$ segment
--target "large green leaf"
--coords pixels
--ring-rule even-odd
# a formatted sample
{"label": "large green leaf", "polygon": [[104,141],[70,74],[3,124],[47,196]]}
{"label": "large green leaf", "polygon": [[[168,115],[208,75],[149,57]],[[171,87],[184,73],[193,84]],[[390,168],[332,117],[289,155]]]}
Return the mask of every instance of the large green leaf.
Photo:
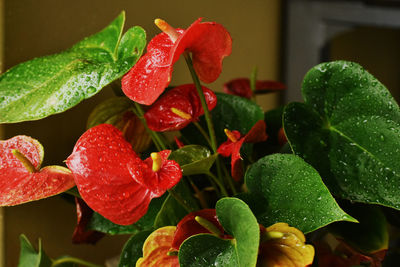
{"label": "large green leaf", "polygon": [[227,233],[234,237],[230,240],[224,240],[209,234],[202,234],[193,236],[184,241],[181,246],[179,252],[179,259],[181,267],[192,266],[218,266],[247,267],[256,266],[260,235],[259,226],[255,217],[249,207],[242,201],[236,198],[223,198],[216,203],[216,210],[218,219]]}
{"label": "large green leaf", "polygon": [[152,231],[142,231],[132,236],[125,244],[122,250],[118,267],[130,267],[134,265],[139,258],[143,256],[142,248],[145,241]]}
{"label": "large green leaf", "polygon": [[352,217],[346,214],[338,205],[322,181],[317,171],[298,156],[287,154],[274,154],[260,159],[249,168],[245,175],[245,182],[250,192],[244,195],[243,199],[247,201],[251,207],[259,222],[266,227],[278,222],[284,222],[306,233],[310,232],[333,222],[342,220],[355,221]]}
{"label": "large green leaf", "polygon": [[168,192],[161,197],[152,199],[149,205],[147,213],[135,223],[131,225],[120,225],[116,224],[105,218],[101,215],[95,212],[94,212],[92,217],[87,227],[91,230],[95,230],[101,232],[113,235],[120,234],[132,234],[137,233],[143,230],[153,230],[153,225],[156,218],[164,202],[166,201]]}
{"label": "large green leaf", "polygon": [[299,155],[316,168],[333,194],[354,201],[379,204],[400,209],[400,109],[388,91],[379,81],[357,64],[343,61],[320,64],[310,70],[304,80],[302,88],[305,104],[293,103],[288,105],[284,112],[284,129],[293,151]]}
{"label": "large green leaf", "polygon": [[52,263],[51,259],[46,255],[42,248],[41,240],[39,238],[39,244],[38,251],[36,251],[29,241],[25,235],[20,235],[20,245],[21,247],[19,261],[18,267],[49,267],[53,264]]}
{"label": "large green leaf", "polygon": [[170,154],[169,159],[174,160],[179,164],[182,170],[182,174],[188,176],[186,175],[191,175],[202,174],[207,173],[217,158],[217,154],[212,155],[209,149],[205,147],[198,145],[188,145],[174,151]]}
{"label": "large green leaf", "polygon": [[146,43],[144,30],[139,27],[130,28],[122,37],[122,32],[125,20],[125,15],[123,11],[111,24],[101,31],[83,40],[64,52],[31,60],[17,65],[1,75],[0,82],[0,123],[9,123],[40,119],[55,113],[60,113],[76,105],[83,100],[92,96],[101,90],[106,85],[119,78],[133,66],[141,55]]}

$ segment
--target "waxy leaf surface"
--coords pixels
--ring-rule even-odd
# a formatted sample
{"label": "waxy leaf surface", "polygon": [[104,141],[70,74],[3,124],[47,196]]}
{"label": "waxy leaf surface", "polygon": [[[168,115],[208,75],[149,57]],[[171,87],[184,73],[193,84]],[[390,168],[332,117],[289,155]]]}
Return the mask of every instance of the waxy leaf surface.
{"label": "waxy leaf surface", "polygon": [[249,207],[241,200],[234,198],[223,198],[216,203],[216,210],[218,219],[225,230],[225,231],[234,238],[230,240],[221,239],[215,236],[208,234],[201,234],[193,236],[184,241],[181,246],[179,252],[179,261],[182,267],[191,266],[232,266],[247,267],[256,265],[257,259],[260,236],[260,230],[256,219]]}
{"label": "waxy leaf surface", "polygon": [[103,30],[96,34],[86,38],[69,49],[61,53],[34,59],[16,66],[4,73],[0,78],[0,123],[10,123],[44,118],[52,114],[62,112],[76,105],[83,100],[92,96],[98,92],[105,86],[120,77],[130,69],[140,57],[146,43],[144,30],[139,27],[130,28],[123,36],[122,32],[125,20],[125,13],[123,12]]}
{"label": "waxy leaf surface", "polygon": [[37,200],[59,194],[73,187],[75,184],[72,173],[67,168],[59,166],[48,166],[40,169],[44,154],[43,148],[38,141],[30,137],[20,135],[4,141],[0,141],[0,206],[7,206],[16,205],[31,201]]}
{"label": "waxy leaf surface", "polygon": [[182,174],[187,176],[188,175],[203,174],[208,172],[215,161],[217,157],[217,154],[211,155],[210,150],[205,147],[198,145],[187,145],[172,152],[169,158],[176,161],[181,166],[182,170]]}
{"label": "waxy leaf surface", "polygon": [[400,111],[399,107],[389,92],[379,81],[357,64],[349,62],[339,61],[318,65],[309,71],[303,82],[302,91],[305,104],[295,103],[289,104],[284,111],[284,129],[290,144],[294,152],[302,157],[318,170],[330,190],[334,195],[354,201],[366,203],[374,203],[400,209],[400,164]]}
{"label": "waxy leaf surface", "polygon": [[271,225],[278,222],[284,222],[299,229],[305,233],[313,231],[335,221],[347,220],[348,221],[355,221],[352,217],[346,214],[338,205],[322,181],[317,171],[298,156],[287,154],[274,154],[260,159],[249,168],[245,175],[245,182],[250,192],[242,197],[249,203],[260,224],[265,225]]}
{"label": "waxy leaf surface", "polygon": [[146,230],[148,231],[143,231],[136,234],[131,237],[125,244],[122,250],[118,267],[131,267],[133,263],[136,263],[138,259],[142,257],[143,255],[142,248],[145,241],[152,231]]}

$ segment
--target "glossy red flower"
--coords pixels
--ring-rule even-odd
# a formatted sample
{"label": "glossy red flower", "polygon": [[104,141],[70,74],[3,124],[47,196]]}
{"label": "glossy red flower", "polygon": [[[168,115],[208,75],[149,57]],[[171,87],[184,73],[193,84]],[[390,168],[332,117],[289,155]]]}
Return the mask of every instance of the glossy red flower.
{"label": "glossy red flower", "polygon": [[255,93],[266,93],[284,90],[286,87],[285,85],[279,82],[266,80],[262,81],[256,81],[255,88],[255,92],[251,91],[250,79],[246,78],[238,78],[225,83],[223,89],[225,93],[231,94],[243,97],[250,99]]}
{"label": "glossy red flower", "polygon": [[139,158],[136,159],[129,164],[128,163],[128,168],[131,175],[134,180],[141,185],[149,189],[152,193],[152,197],[158,197],[165,193],[167,189],[171,188],[179,182],[182,176],[182,172],[179,164],[172,160],[167,159],[171,152],[170,150],[165,150],[158,153],[151,153],[151,157],[150,157],[143,161]]}
{"label": "glossy red flower", "polygon": [[178,250],[183,241],[190,237],[190,236],[202,233],[212,233],[211,231],[200,224],[196,219],[196,217],[200,217],[204,220],[208,221],[208,223],[213,225],[220,234],[219,237],[224,238],[230,238],[229,236],[224,234],[224,230],[222,226],[219,222],[217,218],[215,209],[205,209],[187,214],[178,224],[175,232],[172,244],[172,248]]}
{"label": "glossy red flower", "polygon": [[[172,89],[165,94],[152,105],[150,109],[146,112],[144,116],[150,129],[154,131],[166,131],[179,130],[185,127],[190,123],[197,120],[199,116],[203,115],[204,111],[201,105],[200,99],[197,92],[194,84],[188,84],[179,86]],[[209,111],[212,110],[216,105],[217,101],[217,97],[210,89],[203,87],[203,91]]]}
{"label": "glossy red flower", "polygon": [[246,135],[242,136],[240,132],[235,130],[231,131],[225,128],[225,132],[228,138],[228,140],[222,144],[220,146],[217,150],[218,153],[225,157],[231,156],[231,174],[235,181],[239,181],[243,176],[243,169],[241,163],[240,149],[244,143],[255,143],[265,141],[268,137],[266,133],[266,125],[264,121],[260,120],[254,125]]}
{"label": "glossy red flower", "polygon": [[[67,160],[67,164],[73,173],[77,187],[82,197],[89,206],[95,211],[115,223],[123,225],[128,225],[133,223],[140,219],[147,211],[150,200],[154,197],[162,190],[174,185],[178,181],[175,174],[173,183],[164,180],[160,183],[146,180],[155,178],[147,172],[142,172],[143,177],[132,177],[130,170],[134,163],[142,165],[142,162],[132,149],[130,144],[123,138],[122,133],[112,125],[102,124],[87,130],[80,138],[76,144],[72,153]],[[136,181],[146,181],[146,185],[151,184],[154,188],[147,187]],[[180,168],[175,168],[176,172],[180,172]]]}
{"label": "glossy red flower", "polygon": [[201,23],[201,18],[193,23],[188,29],[184,30],[178,29],[176,30],[160,19],[155,21],[158,27],[164,31],[153,38],[149,43],[147,47],[147,52],[122,79],[122,88],[125,94],[132,100],[142,104],[149,105],[153,103],[170,83],[173,65],[185,51],[191,52],[193,59],[193,65],[200,79],[204,82],[209,83],[215,81],[218,77],[222,70],[222,62],[223,58],[231,53],[232,40],[229,34],[223,26],[214,22],[207,22]]}
{"label": "glossy red flower", "polygon": [[63,192],[71,188],[75,185],[72,173],[66,168],[59,166],[48,166],[41,169],[41,165],[44,155],[44,151],[42,145],[36,140],[30,137],[20,135],[4,141],[0,141],[0,206],[7,206],[16,205],[31,201],[37,200],[55,195]]}

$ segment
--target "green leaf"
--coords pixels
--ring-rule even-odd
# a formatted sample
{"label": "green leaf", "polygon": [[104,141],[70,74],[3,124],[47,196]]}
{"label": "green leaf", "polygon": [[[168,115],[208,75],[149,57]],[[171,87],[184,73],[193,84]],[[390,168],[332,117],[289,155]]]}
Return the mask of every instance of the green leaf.
{"label": "green leaf", "polygon": [[152,230],[155,219],[159,212],[163,204],[167,198],[167,194],[165,194],[159,198],[155,198],[151,200],[147,213],[135,223],[131,225],[119,225],[112,222],[105,218],[101,215],[96,212],[94,212],[92,217],[87,227],[90,230],[94,230],[108,234],[114,235],[121,234],[134,234],[139,232],[143,230]]}
{"label": "green leaf", "polygon": [[296,228],[307,234],[332,222],[344,220],[356,222],[353,218],[345,213],[338,205],[322,181],[317,171],[298,156],[287,154],[274,154],[260,159],[249,168],[245,175],[245,182],[248,188],[249,193],[243,197],[250,205],[259,222],[266,227],[278,222],[284,222]]}
{"label": "green leaf", "polygon": [[256,266],[260,234],[259,226],[255,217],[249,207],[242,201],[236,198],[223,198],[216,203],[216,210],[218,219],[225,230],[229,234],[233,236],[233,240],[224,240],[212,235],[206,234],[202,234],[193,236],[184,241],[181,246],[179,252],[179,257],[180,265],[184,267],[189,266],[232,266],[247,267]]}
{"label": "green leaf", "polygon": [[210,150],[205,147],[198,145],[188,145],[174,151],[170,154],[169,159],[174,160],[180,165],[184,176],[202,174],[207,173],[211,167],[214,163],[217,157],[217,154],[211,155]]}
{"label": "green leaf", "polygon": [[295,103],[289,104],[284,111],[284,128],[293,151],[299,155],[316,168],[333,194],[343,198],[358,202],[379,204],[394,208],[400,209],[400,186],[400,152],[400,109],[388,91],[379,81],[357,64],[343,61],[320,64],[310,70],[304,80],[302,88],[305,104]]}
{"label": "green leaf", "polygon": [[142,251],[143,245],[148,236],[150,235],[152,231],[142,231],[132,236],[125,244],[122,250],[118,267],[130,267],[141,257],[142,257],[143,252]]}
{"label": "green leaf", "polygon": [[113,97],[109,98],[98,105],[94,108],[89,116],[87,123],[87,127],[88,129],[100,124],[104,123],[113,124],[117,121],[122,117],[124,113],[134,106],[134,102],[129,99],[125,97]]}
{"label": "green leaf", "polygon": [[21,247],[19,261],[18,267],[49,267],[53,264],[52,263],[51,259],[46,255],[42,248],[41,240],[39,239],[38,253],[37,251],[36,251],[29,241],[26,236],[22,234],[21,236],[20,234],[20,245]]}
{"label": "green leaf", "polygon": [[[154,228],[160,228],[164,226],[173,226],[177,224],[184,216],[188,214],[188,212],[172,195],[168,193],[168,196],[164,202],[156,217],[154,221]],[[199,206],[194,198],[192,193],[187,185],[183,179],[172,189],[176,194],[180,195],[183,200],[185,201],[186,205],[193,208],[193,210],[198,210]]]}
{"label": "green leaf", "polygon": [[56,113],[62,112],[76,105],[83,100],[89,98],[98,92],[106,85],[119,78],[133,66],[141,55],[146,43],[144,30],[139,27],[130,28],[122,37],[122,31],[125,20],[125,13],[123,12],[109,25],[98,33],[86,38],[69,49],[61,53],[34,59],[20,64],[12,68],[0,76],[0,110],[1,116],[0,123],[11,123],[23,121],[40,119]]}
{"label": "green leaf", "polygon": [[346,206],[346,211],[360,222],[357,224],[345,222],[339,222],[332,224],[328,227],[328,230],[337,237],[358,251],[364,254],[370,255],[380,251],[388,249],[389,241],[388,225],[385,216],[378,206],[366,205],[355,205],[354,204]]}

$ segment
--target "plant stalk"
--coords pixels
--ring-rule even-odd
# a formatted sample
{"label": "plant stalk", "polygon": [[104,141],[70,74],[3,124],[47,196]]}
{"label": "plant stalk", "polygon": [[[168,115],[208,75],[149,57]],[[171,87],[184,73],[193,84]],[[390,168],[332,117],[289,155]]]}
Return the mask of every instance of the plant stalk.
{"label": "plant stalk", "polygon": [[54,260],[53,261],[51,267],[55,267],[58,265],[65,263],[75,263],[81,265],[79,266],[94,267],[103,267],[100,265],[94,264],[83,260],[78,258],[70,257],[65,257],[60,259]]}

